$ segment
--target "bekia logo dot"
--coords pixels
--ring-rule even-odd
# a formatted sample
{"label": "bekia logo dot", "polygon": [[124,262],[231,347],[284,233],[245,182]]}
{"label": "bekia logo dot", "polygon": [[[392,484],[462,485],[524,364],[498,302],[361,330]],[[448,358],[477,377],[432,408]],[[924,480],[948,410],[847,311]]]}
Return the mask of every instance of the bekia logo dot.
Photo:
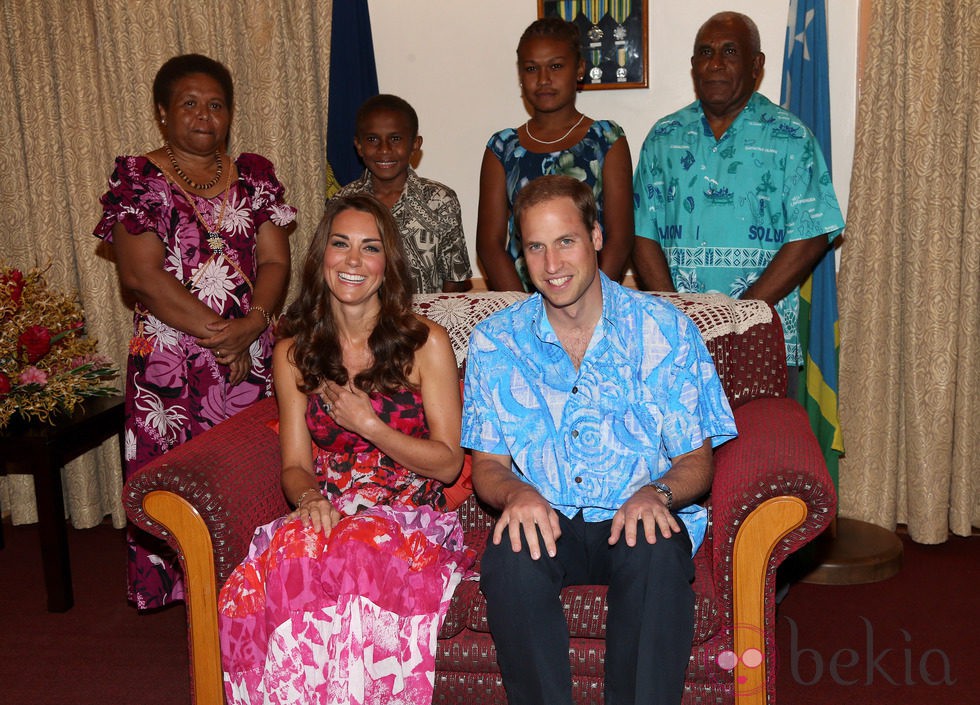
{"label": "bekia logo dot", "polygon": [[[737,644],[747,643],[764,645],[765,641],[764,633],[757,626],[745,624],[737,624],[731,639],[732,648],[726,649],[709,656],[710,663],[706,664],[709,678],[714,677],[722,685],[729,685],[734,679],[734,693],[736,697],[745,697],[756,694],[765,689],[765,678],[764,674],[765,656],[762,650],[753,646],[742,649],[740,653],[736,652]],[[740,662],[743,667],[740,673],[735,672]]]}

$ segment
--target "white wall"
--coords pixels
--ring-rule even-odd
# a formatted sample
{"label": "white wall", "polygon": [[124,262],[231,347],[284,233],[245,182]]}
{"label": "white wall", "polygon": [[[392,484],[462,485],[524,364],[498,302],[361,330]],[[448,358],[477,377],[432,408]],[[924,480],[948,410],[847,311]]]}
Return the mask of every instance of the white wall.
{"label": "white wall", "polygon": [[[380,91],[402,96],[418,110],[424,145],[418,172],[454,187],[460,199],[471,260],[476,268],[474,248],[480,164],[488,137],[501,128],[519,125],[528,118],[521,100],[516,67],[516,46],[521,32],[537,15],[537,0],[369,0]],[[697,2],[649,0],[649,88],[641,89],[588,91],[580,93],[576,106],[589,117],[613,119],[624,127],[634,160],[652,121],[694,100],[689,61],[697,28],[713,13],[724,10],[742,11],[757,22],[767,59],[761,92],[778,103],[789,0],[701,0]],[[858,13],[860,0],[829,0],[830,74],[834,181],[842,208],[846,208],[854,142]]]}

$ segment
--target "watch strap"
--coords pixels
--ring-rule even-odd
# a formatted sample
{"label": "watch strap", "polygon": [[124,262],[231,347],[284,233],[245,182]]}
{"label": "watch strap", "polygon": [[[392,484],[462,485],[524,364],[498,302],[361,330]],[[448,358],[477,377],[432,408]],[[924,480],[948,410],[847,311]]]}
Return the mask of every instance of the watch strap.
{"label": "watch strap", "polygon": [[666,498],[666,507],[669,511],[672,509],[673,497],[670,487],[665,483],[658,481],[650,482],[650,486],[652,487]]}

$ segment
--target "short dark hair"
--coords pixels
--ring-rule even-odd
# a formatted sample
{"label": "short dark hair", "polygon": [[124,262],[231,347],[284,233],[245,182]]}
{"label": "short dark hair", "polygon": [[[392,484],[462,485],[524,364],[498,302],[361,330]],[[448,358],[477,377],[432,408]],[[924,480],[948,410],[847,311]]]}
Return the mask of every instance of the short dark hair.
{"label": "short dark hair", "polygon": [[591,230],[598,221],[598,211],[591,187],[587,184],[572,177],[563,175],[546,175],[533,180],[519,192],[513,207],[515,229],[518,235],[522,237],[521,222],[523,214],[532,207],[560,198],[570,198],[577,209],[587,230]]}
{"label": "short dark hair", "polygon": [[555,16],[548,16],[535,21],[528,26],[521,36],[517,46],[518,55],[524,43],[532,39],[543,38],[566,42],[573,51],[575,63],[582,60],[579,30],[576,25]]}
{"label": "short dark hair", "polygon": [[704,22],[698,30],[695,39],[694,51],[697,52],[697,43],[706,27],[715,22],[726,22],[735,21],[743,23],[748,33],[749,45],[748,49],[754,54],[761,54],[761,42],[759,30],[755,22],[748,16],[742,13],[731,11],[725,11],[717,13]]}
{"label": "short dark hair", "polygon": [[222,63],[201,54],[186,54],[173,57],[164,63],[158,71],[153,83],[153,93],[154,107],[161,106],[168,108],[172,97],[173,88],[177,81],[189,75],[196,74],[204,74],[215,80],[221,87],[225,95],[225,99],[229,112],[233,111],[234,105],[234,93],[233,82],[230,72]]}
{"label": "short dark hair", "polygon": [[419,128],[419,120],[416,110],[405,100],[398,96],[390,94],[380,94],[367,99],[359,108],[355,117],[355,134],[361,134],[369,117],[374,113],[387,110],[403,116],[408,122],[412,131],[412,138],[418,136]]}

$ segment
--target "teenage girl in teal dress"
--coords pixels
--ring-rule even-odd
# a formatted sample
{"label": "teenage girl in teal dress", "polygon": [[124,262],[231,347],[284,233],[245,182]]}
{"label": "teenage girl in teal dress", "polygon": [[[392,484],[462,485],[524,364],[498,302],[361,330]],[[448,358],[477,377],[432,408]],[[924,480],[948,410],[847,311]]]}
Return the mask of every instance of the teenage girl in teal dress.
{"label": "teenage girl in teal dress", "polygon": [[490,290],[519,290],[531,288],[523,263],[520,241],[513,228],[512,205],[517,194],[530,180],[546,174],[566,174],[589,184],[596,198],[605,243],[600,254],[600,268],[612,279],[620,281],[628,265],[633,243],[632,165],[627,141],[621,126],[610,120],[594,120],[577,111],[575,104],[578,85],[583,79],[585,64],[580,52],[578,31],[575,25],[555,17],[547,17],[534,22],[524,31],[517,48],[519,74],[523,97],[533,114],[523,125],[495,133],[488,142],[481,169],[477,238],[477,250]]}

